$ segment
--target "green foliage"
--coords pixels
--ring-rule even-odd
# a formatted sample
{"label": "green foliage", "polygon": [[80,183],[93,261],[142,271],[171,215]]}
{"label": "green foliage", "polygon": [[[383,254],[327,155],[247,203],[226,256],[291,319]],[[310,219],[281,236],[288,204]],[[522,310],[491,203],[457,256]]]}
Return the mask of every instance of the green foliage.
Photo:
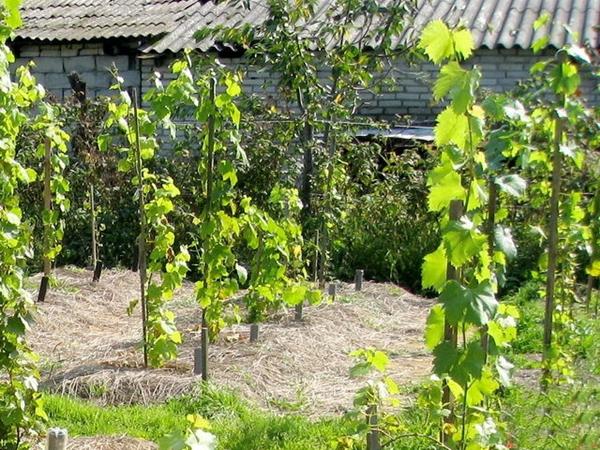
{"label": "green foliage", "polygon": [[[241,92],[239,75],[228,71],[209,71],[199,75],[192,72],[190,59],[186,58],[173,64],[172,69],[176,79],[165,86],[156,79],[156,89],[148,93],[147,98],[156,114],[173,130],[170,120],[193,109],[200,137],[197,141],[200,146],[199,157],[194,161],[198,166],[197,199],[193,221],[198,228],[194,246],[199,249],[198,268],[200,279],[197,284],[196,295],[203,312],[203,319],[213,337],[226,325],[225,307],[228,301],[246,282],[249,288],[245,300],[248,306],[250,321],[261,320],[268,310],[275,309],[284,303],[297,304],[307,298],[318,301],[318,294],[293,281],[290,275],[302,275],[301,229],[294,220],[300,205],[296,192],[292,189],[274,188],[269,199],[272,214],[257,208],[249,197],[239,197],[237,167],[246,163],[246,155],[240,144],[239,129],[241,114],[234,100]],[[235,251],[244,244],[250,251],[249,268],[243,265]],[[217,94],[217,85],[222,89]]]}
{"label": "green foliage", "polygon": [[500,353],[515,337],[518,312],[515,308],[497,304],[496,295],[503,282],[507,259],[516,256],[516,249],[510,229],[501,222],[507,215],[506,205],[512,196],[522,196],[526,183],[516,174],[507,172],[502,163],[504,149],[486,148],[491,143],[486,126],[486,110],[478,102],[478,83],[481,75],[476,67],[469,69],[461,67],[460,61],[471,54],[474,43],[469,32],[463,29],[451,30],[439,20],[425,26],[419,45],[434,63],[448,62],[443,65],[434,87],[434,98],[448,100],[448,105],[436,118],[435,141],[441,150],[438,165],[431,170],[428,179],[429,190],[428,207],[441,215],[442,244],[424,259],[422,274],[424,286],[436,289],[440,295],[427,320],[425,340],[434,357],[433,369],[435,379],[422,396],[421,402],[435,417],[443,421],[441,440],[452,447],[475,449],[491,448],[502,443],[505,437],[499,415],[491,402],[501,385],[509,385],[512,365]]}
{"label": "green foliage", "polygon": [[186,417],[190,425],[185,433],[173,432],[159,440],[159,449],[162,450],[214,450],[216,447],[216,437],[207,431],[211,429],[209,422],[198,415],[191,414]]}
{"label": "green foliage", "polygon": [[37,85],[26,68],[19,69],[15,82],[10,77],[9,64],[15,60],[6,43],[14,27],[21,23],[18,11],[19,2],[6,0],[0,9],[0,17],[3,23],[0,27],[0,117],[0,140],[4,143],[0,147],[0,177],[2,181],[0,191],[0,372],[0,446],[5,449],[27,448],[24,439],[29,433],[38,429],[46,416],[43,410],[40,395],[37,391],[39,374],[35,365],[37,359],[25,341],[25,334],[29,326],[32,303],[28,293],[23,288],[24,268],[31,255],[31,230],[23,214],[18,193],[19,187],[34,180],[34,172],[21,164],[16,158],[16,142],[19,132],[28,121],[28,113],[36,106],[43,96],[43,89]]}
{"label": "green foliage", "polygon": [[[399,150],[399,156],[391,152],[386,154],[380,149],[374,156],[373,147],[354,143],[345,147],[345,163],[348,167],[346,184],[340,189],[343,193],[339,206],[342,211],[337,220],[337,227],[331,232],[332,246],[332,264],[335,268],[334,274],[341,279],[352,279],[357,268],[364,268],[366,278],[382,281],[391,280],[417,292],[429,287],[426,282],[421,286],[421,259],[439,244],[437,232],[438,225],[436,216],[428,211],[425,199],[427,194],[426,172],[433,162],[432,154],[425,154],[425,148],[410,148]],[[379,159],[384,160],[380,166],[374,163]]]}
{"label": "green foliage", "polygon": [[[138,238],[145,241],[144,250],[147,254],[147,266],[139,269],[141,276],[146,277],[146,268],[149,274],[148,279],[142,279],[142,309],[145,345],[147,349],[150,365],[161,366],[164,362],[174,359],[177,354],[177,345],[181,343],[181,334],[176,330],[174,314],[166,308],[166,303],[173,298],[174,291],[181,286],[188,270],[187,264],[190,258],[186,247],[180,247],[178,254],[172,249],[175,241],[174,228],[168,221],[168,215],[174,208],[173,199],[180,193],[170,177],[156,175],[143,166],[143,161],[152,160],[157,149],[156,137],[157,119],[143,110],[135,108],[128,93],[122,89],[121,82],[119,78],[114,88],[119,91],[119,103],[108,103],[109,114],[104,125],[109,129],[115,126],[124,139],[124,146],[118,150],[121,155],[118,165],[120,171],[128,173],[133,171],[131,183],[138,188],[136,195],[142,209],[139,219],[141,232]],[[107,150],[113,136],[106,134],[99,137],[99,147]],[[131,314],[134,304],[127,310]]]}

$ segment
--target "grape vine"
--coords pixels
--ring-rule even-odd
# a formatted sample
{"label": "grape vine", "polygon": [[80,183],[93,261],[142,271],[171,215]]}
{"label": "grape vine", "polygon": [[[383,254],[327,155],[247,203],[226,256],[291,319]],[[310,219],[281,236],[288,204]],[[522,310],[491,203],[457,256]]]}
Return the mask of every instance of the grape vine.
{"label": "grape vine", "polygon": [[36,84],[26,68],[17,70],[16,81],[11,80],[9,65],[15,59],[6,43],[15,27],[20,27],[19,2],[5,0],[0,8],[0,79],[0,138],[4,144],[0,148],[0,177],[2,181],[0,191],[0,328],[2,332],[0,336],[0,430],[0,447],[8,449],[27,448],[24,439],[29,432],[39,429],[46,416],[42,408],[41,395],[37,390],[39,374],[35,365],[37,359],[25,341],[25,334],[31,320],[32,300],[23,287],[24,273],[26,262],[31,256],[31,234],[20,207],[18,191],[19,186],[34,181],[36,172],[23,166],[15,159],[16,138],[29,119],[26,113],[43,97],[43,89]]}
{"label": "grape vine", "polygon": [[440,20],[428,24],[422,34],[419,45],[434,64],[441,65],[440,74],[434,85],[433,96],[435,100],[448,100],[448,106],[436,117],[435,140],[441,151],[439,164],[429,174],[429,209],[441,215],[442,241],[438,249],[425,257],[423,268],[423,286],[433,288],[440,293],[439,300],[429,314],[425,333],[426,345],[433,350],[434,361],[433,371],[438,382],[432,382],[426,395],[433,413],[443,422],[439,439],[445,444],[462,448],[486,448],[503,440],[502,427],[492,401],[500,385],[509,385],[511,364],[501,355],[501,350],[515,335],[517,311],[512,307],[498,303],[496,295],[507,256],[514,256],[515,248],[509,229],[499,223],[507,211],[497,207],[499,194],[522,195],[526,182],[517,174],[500,174],[499,158],[488,144],[488,131],[486,127],[486,109],[479,103],[478,90],[481,73],[477,67],[467,69],[460,64],[471,55],[474,47],[471,33],[464,28],[450,29]]}
{"label": "grape vine", "polygon": [[[181,194],[170,177],[157,175],[144,166],[152,160],[158,147],[157,141],[155,136],[158,124],[155,117],[138,107],[136,97],[131,98],[128,92],[123,89],[122,80],[117,76],[117,83],[112,87],[119,92],[119,101],[108,103],[109,115],[105,123],[106,127],[116,126],[124,139],[124,146],[119,148],[122,157],[119,163],[119,170],[132,174],[132,184],[137,187],[137,199],[139,204],[140,233],[138,238],[140,286],[140,304],[142,315],[142,328],[144,351],[144,363],[159,366],[176,357],[178,344],[182,341],[181,333],[176,330],[174,313],[167,309],[166,305],[173,297],[174,292],[181,286],[188,270],[187,264],[190,258],[187,248],[181,247],[177,253],[173,248],[175,240],[174,229],[168,220],[168,215],[174,208],[173,199]],[[100,148],[106,150],[112,139],[111,134],[104,134],[99,139]],[[130,314],[139,301],[133,301],[128,310]]]}

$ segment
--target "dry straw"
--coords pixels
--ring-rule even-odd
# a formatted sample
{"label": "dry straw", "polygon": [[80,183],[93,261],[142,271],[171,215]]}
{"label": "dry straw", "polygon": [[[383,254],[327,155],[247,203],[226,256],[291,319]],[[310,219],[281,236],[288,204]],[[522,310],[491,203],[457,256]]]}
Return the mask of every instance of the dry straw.
{"label": "dry straw", "polygon": [[[210,347],[209,363],[214,384],[228,387],[264,407],[280,412],[299,411],[311,417],[343,412],[351,407],[354,394],[366,380],[348,378],[348,373],[353,361],[347,354],[354,349],[367,346],[385,350],[391,355],[390,375],[403,384],[421,381],[429,373],[431,361],[422,343],[422,332],[430,302],[390,284],[365,282],[361,292],[355,292],[353,284],[339,283],[336,303],[306,308],[303,323],[293,321],[293,310],[277,313],[267,324],[261,324],[259,342],[249,343],[249,325],[235,325],[224,331],[218,341]],[[162,369],[142,370],[142,353],[139,347],[141,333],[139,314],[127,316],[126,309],[131,299],[136,297],[137,277],[133,272],[114,270],[106,272],[99,283],[91,283],[92,272],[66,268],[57,270],[58,285],[50,290],[46,303],[41,305],[29,338],[34,348],[42,356],[43,384],[52,391],[93,399],[101,404],[150,404],[196,390],[198,378],[192,374],[192,351],[199,343],[200,310],[193,302],[193,285],[188,284],[178,293],[172,307],[178,316],[178,325],[185,335],[179,358]]]}

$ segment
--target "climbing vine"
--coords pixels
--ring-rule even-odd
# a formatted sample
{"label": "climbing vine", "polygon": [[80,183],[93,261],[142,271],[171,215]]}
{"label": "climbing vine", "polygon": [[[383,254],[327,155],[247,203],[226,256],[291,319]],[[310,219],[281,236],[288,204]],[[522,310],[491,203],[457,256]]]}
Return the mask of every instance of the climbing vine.
{"label": "climbing vine", "polygon": [[28,120],[27,111],[43,98],[43,89],[34,82],[26,67],[18,69],[15,82],[11,79],[9,65],[15,59],[6,44],[14,28],[21,24],[18,8],[20,2],[4,1],[0,7],[0,86],[0,140],[4,143],[0,147],[0,265],[0,382],[0,447],[8,449],[26,448],[24,439],[29,432],[38,428],[46,417],[37,388],[39,375],[35,365],[36,358],[25,341],[25,334],[31,319],[31,298],[23,288],[25,263],[31,256],[31,231],[23,215],[17,191],[20,185],[31,182],[36,178],[34,170],[23,167],[16,159],[15,151],[18,134]]}
{"label": "climbing vine", "polygon": [[442,241],[438,249],[425,257],[422,276],[423,286],[435,289],[440,295],[427,320],[425,339],[434,356],[433,371],[437,380],[432,383],[424,397],[436,417],[443,421],[439,440],[450,447],[467,448],[487,448],[503,441],[502,427],[492,401],[500,386],[509,384],[511,364],[501,355],[501,351],[515,335],[517,311],[512,307],[498,304],[496,297],[503,267],[516,250],[508,227],[498,224],[507,211],[497,207],[498,191],[507,195],[522,195],[526,182],[517,174],[500,174],[502,153],[487,144],[486,112],[477,95],[481,73],[477,67],[467,69],[460,64],[472,54],[474,46],[470,31],[461,28],[450,29],[441,21],[433,21],[424,28],[419,44],[431,62],[441,66],[433,91],[434,100],[447,100],[448,106],[436,117],[435,141],[441,150],[439,163],[429,174],[428,209],[441,215]]}
{"label": "climbing vine", "polygon": [[[531,201],[541,209],[547,219],[540,230],[546,249],[539,262],[539,270],[534,273],[535,278],[546,286],[543,292],[545,305],[542,388],[546,390],[551,383],[571,380],[574,373],[572,365],[575,333],[574,309],[577,303],[582,303],[578,287],[577,273],[580,268],[577,255],[586,252],[588,243],[592,260],[587,269],[588,274],[594,274],[594,247],[598,245],[594,236],[594,218],[586,226],[585,198],[580,186],[569,181],[572,175],[582,172],[590,159],[584,150],[587,146],[587,133],[581,133],[579,129],[592,122],[592,128],[597,127],[594,115],[580,99],[578,91],[581,82],[580,67],[592,64],[590,58],[584,49],[574,44],[570,44],[558,50],[553,57],[538,62],[531,69],[532,78],[538,89],[528,102],[531,124],[529,128],[532,150],[528,156],[527,167],[532,180]],[[547,15],[537,20],[534,28],[541,29],[549,19]],[[594,210],[595,201],[593,191],[588,208]],[[532,45],[534,52],[540,49],[539,41]]]}
{"label": "climbing vine", "polygon": [[[198,169],[199,200],[193,220],[199,229],[194,246],[198,252],[198,271],[200,279],[196,285],[196,298],[202,310],[202,332],[203,378],[207,379],[207,358],[209,337],[214,339],[229,320],[240,316],[229,301],[242,285],[248,284],[249,293],[244,297],[251,321],[261,320],[266,312],[284,302],[291,305],[303,302],[306,297],[317,302],[319,295],[291,279],[288,272],[298,266],[302,256],[300,228],[291,217],[300,204],[293,190],[275,189],[271,196],[272,203],[284,206],[290,215],[287,219],[276,220],[270,215],[254,206],[249,197],[239,198],[236,188],[237,180],[236,165],[245,164],[246,156],[240,145],[239,127],[241,114],[234,100],[241,92],[240,78],[238,74],[225,70],[209,70],[195,77],[191,59],[187,56],[173,64],[172,70],[176,78],[165,86],[158,77],[155,81],[156,88],[147,94],[146,99],[174,136],[177,132],[176,125],[171,120],[182,115],[188,119],[192,115],[199,125],[201,147],[193,157]],[[246,266],[236,253],[236,248],[244,242],[255,254]],[[231,306],[229,317],[225,312]]]}
{"label": "climbing vine", "polygon": [[[174,227],[168,222],[168,215],[174,208],[173,199],[181,194],[170,177],[156,174],[145,167],[153,158],[158,147],[156,133],[158,124],[153,116],[138,107],[136,95],[132,98],[122,87],[122,80],[117,75],[117,83],[112,87],[119,93],[118,101],[109,103],[108,108],[109,114],[105,123],[107,128],[115,126],[123,140],[123,146],[118,148],[121,158],[118,165],[119,170],[131,174],[131,183],[138,188],[136,194],[139,206],[139,216],[140,232],[138,239],[139,252],[140,298],[139,302],[141,309],[144,352],[144,363],[159,366],[176,357],[178,345],[182,339],[180,332],[176,330],[174,313],[167,309],[167,302],[171,300],[175,291],[181,286],[188,270],[189,254],[186,247],[181,247],[177,253],[173,248],[175,240]],[[110,134],[103,134],[99,139],[100,148],[106,150],[113,139]],[[131,313],[138,303],[137,299],[130,306],[127,312]]]}

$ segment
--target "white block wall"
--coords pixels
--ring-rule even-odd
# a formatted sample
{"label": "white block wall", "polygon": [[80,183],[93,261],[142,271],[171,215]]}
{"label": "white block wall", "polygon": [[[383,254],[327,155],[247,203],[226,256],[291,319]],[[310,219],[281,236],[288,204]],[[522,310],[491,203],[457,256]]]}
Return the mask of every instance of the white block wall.
{"label": "white block wall", "polygon": [[15,50],[16,58],[14,66],[25,65],[33,61],[34,65],[31,72],[53,97],[61,101],[72,94],[67,75],[73,71],[77,71],[87,86],[88,96],[109,95],[109,87],[115,82],[110,72],[111,67],[115,66],[128,87],[140,87],[140,61],[133,55],[105,55],[103,43],[77,43],[73,44],[59,44],[25,45]]}
{"label": "white block wall", "polygon": [[[19,50],[16,64],[25,64],[32,60],[37,65],[32,71],[43,85],[60,101],[72,94],[66,75],[73,70],[78,71],[87,84],[89,96],[110,94],[108,88],[113,83],[109,70],[114,63],[128,87],[136,87],[145,92],[152,85],[150,80],[154,71],[160,72],[165,80],[170,79],[168,67],[174,56],[151,59],[138,59],[131,55],[105,55],[103,43],[52,44],[22,46]],[[422,63],[410,67],[398,60],[392,64],[393,73],[397,80],[396,84],[380,93],[361,92],[363,102],[359,112],[365,115],[388,120],[399,120],[403,116],[409,116],[416,122],[431,121],[441,108],[431,100],[431,90],[438,70],[430,64]],[[528,79],[530,66],[546,56],[533,56],[530,51],[519,49],[479,49],[469,63],[478,65],[483,72],[482,87],[499,92],[513,89],[520,80]],[[277,75],[265,70],[250,68],[245,75],[244,92],[262,96],[285,110],[295,110],[295,104],[282,104],[276,93]],[[582,92],[591,104],[600,104],[600,94],[595,80],[588,74],[584,74]],[[248,69],[245,58],[225,58],[220,61],[231,67],[241,67]],[[330,76],[327,70],[321,70],[320,75],[323,80]]]}

